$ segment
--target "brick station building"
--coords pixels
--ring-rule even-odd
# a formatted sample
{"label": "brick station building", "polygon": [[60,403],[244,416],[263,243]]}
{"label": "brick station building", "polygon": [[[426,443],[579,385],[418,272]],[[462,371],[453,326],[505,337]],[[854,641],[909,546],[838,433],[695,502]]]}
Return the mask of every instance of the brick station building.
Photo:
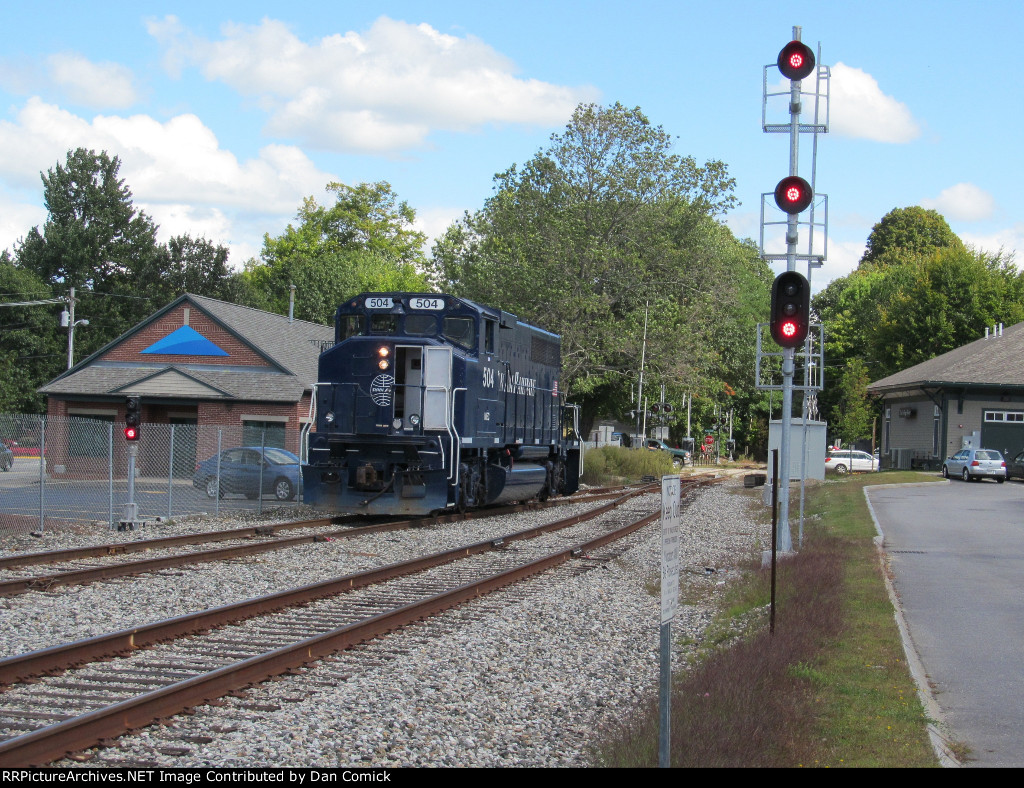
{"label": "brick station building", "polygon": [[[120,456],[127,451],[120,429],[125,420],[125,400],[128,395],[141,396],[142,418],[140,457],[147,461],[139,472],[166,474],[171,455],[176,475],[191,475],[197,461],[217,453],[219,432],[226,436],[222,448],[240,445],[278,446],[298,454],[301,427],[308,421],[311,390],[317,378],[317,360],[322,348],[333,342],[334,328],[186,293],[40,389],[48,398],[47,460],[50,472],[77,478],[107,475],[111,422],[115,427],[115,452]],[[174,444],[170,453],[159,442]],[[94,431],[80,429],[83,423]]]}

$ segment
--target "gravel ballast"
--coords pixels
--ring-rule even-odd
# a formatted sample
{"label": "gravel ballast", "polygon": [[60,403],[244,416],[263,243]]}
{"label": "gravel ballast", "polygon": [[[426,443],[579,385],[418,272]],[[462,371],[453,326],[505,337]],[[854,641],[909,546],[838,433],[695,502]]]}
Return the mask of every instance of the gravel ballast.
{"label": "gravel ballast", "polygon": [[[193,713],[121,738],[116,747],[99,750],[81,765],[152,765],[164,767],[224,767],[585,766],[602,732],[658,689],[660,529],[655,524],[630,537],[614,558],[576,563],[321,662],[298,674],[254,688],[222,705],[198,707]],[[442,528],[295,548],[217,565],[202,571],[185,571],[0,600],[3,618],[13,622],[0,637],[0,653],[7,655],[183,613],[410,557],[414,552],[467,543],[529,525],[528,518],[556,519],[570,513],[564,506],[553,512],[525,513],[477,527]],[[757,497],[733,479],[700,491],[683,513],[680,565],[684,586],[696,586],[700,605],[681,605],[672,631],[677,643],[699,641],[712,615],[717,593],[770,539],[770,525]],[[681,645],[674,657],[680,664],[690,652]]]}

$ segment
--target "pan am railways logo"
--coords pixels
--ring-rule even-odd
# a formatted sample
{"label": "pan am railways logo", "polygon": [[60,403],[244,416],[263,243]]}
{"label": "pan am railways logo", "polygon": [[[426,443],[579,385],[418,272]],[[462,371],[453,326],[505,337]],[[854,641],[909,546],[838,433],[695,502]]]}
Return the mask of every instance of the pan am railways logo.
{"label": "pan am railways logo", "polygon": [[370,387],[370,394],[371,398],[375,404],[381,407],[385,407],[390,405],[392,401],[392,393],[395,382],[395,378],[389,375],[381,374],[374,378]]}

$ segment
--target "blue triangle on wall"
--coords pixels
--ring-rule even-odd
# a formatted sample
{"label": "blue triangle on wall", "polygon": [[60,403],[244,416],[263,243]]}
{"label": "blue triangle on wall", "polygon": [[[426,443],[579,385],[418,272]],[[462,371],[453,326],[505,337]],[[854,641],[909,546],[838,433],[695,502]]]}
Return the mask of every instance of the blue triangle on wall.
{"label": "blue triangle on wall", "polygon": [[180,355],[203,356],[227,356],[231,355],[187,325],[183,326],[140,352],[147,354]]}

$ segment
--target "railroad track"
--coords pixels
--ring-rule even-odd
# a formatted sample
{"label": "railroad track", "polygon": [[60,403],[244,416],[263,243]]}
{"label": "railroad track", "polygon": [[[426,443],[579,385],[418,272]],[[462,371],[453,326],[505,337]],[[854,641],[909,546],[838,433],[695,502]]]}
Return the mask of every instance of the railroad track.
{"label": "railroad track", "polygon": [[[627,489],[643,489],[643,486],[595,490],[587,494],[493,508],[460,514],[380,522],[381,518],[321,518],[203,533],[199,533],[18,555],[0,558],[0,571],[29,566],[70,564],[66,568],[30,575],[0,577],[0,597],[73,585],[78,585],[172,568],[233,559],[313,543],[446,523],[588,501],[598,501],[613,498]],[[142,559],[124,560],[134,553],[165,551],[184,546],[192,549]],[[278,538],[277,532],[299,529],[311,531],[297,536]],[[226,541],[233,544],[214,549],[203,549],[202,545]],[[347,523],[343,529],[325,530],[342,522]]]}
{"label": "railroad track", "polygon": [[[7,684],[28,678],[32,684],[16,684],[0,696],[0,726],[9,738],[0,743],[0,766],[42,764],[84,748],[275,676],[296,671],[306,664],[587,554],[658,519],[658,510],[624,524],[597,519],[610,516],[635,493],[600,507],[599,511],[392,566],[172,620],[0,661],[0,680]],[[559,531],[588,519],[590,534],[575,535],[570,545]],[[41,677],[85,662],[88,666],[58,677]],[[133,656],[102,663],[94,662],[126,651]],[[56,704],[67,705],[67,711],[54,711]]]}

